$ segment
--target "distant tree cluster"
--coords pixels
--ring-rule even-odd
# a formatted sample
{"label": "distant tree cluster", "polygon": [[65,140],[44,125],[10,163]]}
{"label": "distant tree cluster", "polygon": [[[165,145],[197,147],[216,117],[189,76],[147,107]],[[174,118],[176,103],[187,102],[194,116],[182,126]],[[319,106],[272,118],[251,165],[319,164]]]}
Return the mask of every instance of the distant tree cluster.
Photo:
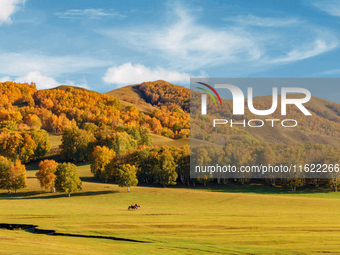
{"label": "distant tree cluster", "polygon": [[75,121],[78,127],[80,127],[87,122],[95,123],[97,126],[100,125],[112,124],[112,121],[119,121],[120,117],[120,101],[113,97],[94,92],[86,91],[87,90],[73,89],[71,87],[65,90],[41,90],[36,92],[33,97],[36,104],[41,108],[49,110],[57,116],[65,116],[67,119]]}
{"label": "distant tree cluster", "polygon": [[[308,142],[303,144],[299,143],[292,143],[287,145],[281,144],[269,143],[249,137],[248,139],[237,140],[237,139],[227,141],[221,150],[217,150],[215,146],[207,145],[193,148],[192,153],[193,161],[201,165],[208,165],[212,162],[216,162],[220,165],[235,165],[238,169],[242,166],[253,165],[270,165],[274,166],[287,165],[303,165],[307,162],[310,164],[338,164],[340,161],[340,150],[328,145],[321,145]],[[317,188],[321,183],[330,186],[336,191],[340,180],[340,176],[338,173],[337,178],[318,178],[308,179],[302,174],[298,173],[290,178],[284,178],[277,174],[270,178],[265,180],[273,186],[278,185],[285,185],[289,187],[294,191],[298,188],[312,182]],[[245,173],[236,180],[243,184],[251,181],[250,174]],[[214,181],[207,176],[199,182]]]}
{"label": "distant tree cluster", "polygon": [[47,132],[44,130],[38,129],[34,129],[23,131],[14,131],[3,127],[0,131],[0,155],[14,161],[19,160],[23,163],[28,163],[33,159],[37,159],[43,157],[50,150],[51,146]]}
{"label": "distant tree cluster", "polygon": [[154,105],[162,106],[166,106],[170,110],[178,108],[182,108],[182,111],[189,112],[190,108],[190,90],[182,86],[174,85],[170,83],[160,80],[161,81],[149,82],[145,82],[140,85],[140,90],[146,95],[147,101]]}
{"label": "distant tree cluster", "polygon": [[56,191],[64,193],[70,198],[71,193],[82,189],[82,183],[79,177],[79,174],[76,165],[69,163],[64,163],[60,164],[52,160],[44,160],[39,163],[39,170],[36,174],[38,180],[40,184],[41,188],[50,189],[53,194]]}
{"label": "distant tree cluster", "polygon": [[91,155],[95,149],[96,146],[103,146],[111,150],[116,154],[119,155],[126,152],[130,149],[136,148],[143,145],[150,146],[152,142],[150,131],[146,128],[135,126],[117,126],[113,129],[107,126],[103,126],[99,128],[91,124],[86,123],[84,126],[85,129],[80,129],[77,127],[66,129],[62,138],[61,155],[64,160],[83,161],[89,160]]}
{"label": "distant tree cluster", "polygon": [[47,132],[43,130],[35,130],[35,129],[28,131],[13,131],[3,128],[0,134],[0,155],[4,156],[12,160],[21,160],[21,162],[26,163],[33,159],[39,158],[43,156],[50,150],[51,146],[48,136]]}
{"label": "distant tree cluster", "polygon": [[[118,156],[112,151],[105,147],[101,147],[97,146],[92,156],[92,161],[91,170],[95,177],[99,178],[106,182],[109,179],[116,179],[118,183],[121,183],[122,177],[125,183],[126,181],[126,176],[130,176],[132,180],[138,179],[137,180],[148,183],[160,184],[164,186],[175,185],[178,178],[184,183],[188,183],[190,179],[190,172],[189,168],[190,162],[190,153],[189,146],[184,146],[180,148],[174,147],[150,147],[144,146],[140,147],[136,150],[132,150],[122,155]],[[127,186],[133,186],[131,183]]]}
{"label": "distant tree cluster", "polygon": [[156,109],[150,112],[150,114],[140,113],[135,106],[127,106],[126,111],[122,116],[122,120],[125,126],[140,126],[149,129],[153,133],[157,134],[171,138],[185,138],[189,137],[190,129],[190,117],[189,113],[183,111],[180,107],[170,110],[164,107],[161,109]]}

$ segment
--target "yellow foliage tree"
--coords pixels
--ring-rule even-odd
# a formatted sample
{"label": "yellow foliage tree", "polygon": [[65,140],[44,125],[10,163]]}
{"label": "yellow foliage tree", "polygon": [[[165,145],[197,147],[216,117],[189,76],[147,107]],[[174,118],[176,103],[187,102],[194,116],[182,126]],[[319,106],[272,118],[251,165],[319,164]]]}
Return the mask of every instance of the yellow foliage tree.
{"label": "yellow foliage tree", "polygon": [[50,188],[52,193],[56,192],[55,191],[54,183],[56,177],[55,172],[59,164],[53,160],[44,160],[39,163],[39,170],[36,174],[36,176],[40,184],[41,188],[45,188],[46,189]]}

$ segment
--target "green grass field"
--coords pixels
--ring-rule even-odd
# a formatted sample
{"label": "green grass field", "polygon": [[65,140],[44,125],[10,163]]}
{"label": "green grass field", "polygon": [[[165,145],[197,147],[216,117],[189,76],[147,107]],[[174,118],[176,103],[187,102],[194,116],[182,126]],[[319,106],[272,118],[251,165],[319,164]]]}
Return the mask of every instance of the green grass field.
{"label": "green grass field", "polygon": [[[1,223],[36,224],[42,229],[52,229],[62,233],[118,237],[150,242],[143,243],[74,237],[38,235],[19,230],[0,230],[0,254],[208,254],[303,254],[338,253],[340,249],[340,223],[339,219],[340,201],[340,194],[324,190],[305,190],[294,193],[285,188],[273,188],[260,184],[254,184],[249,186],[227,185],[164,188],[143,186],[133,187],[130,193],[114,184],[97,182],[92,176],[88,164],[79,164],[78,168],[83,182],[83,190],[68,198],[58,193],[52,194],[40,189],[35,174],[38,163],[33,163],[27,166],[28,187],[15,194],[8,195],[4,190],[0,195],[0,207]],[[139,203],[143,207],[139,210],[128,212],[127,207],[132,203]]]}
{"label": "green grass field", "polygon": [[62,137],[61,135],[57,135],[49,134],[49,138],[51,142],[51,148],[59,148],[59,145],[63,144],[62,143],[61,141]]}

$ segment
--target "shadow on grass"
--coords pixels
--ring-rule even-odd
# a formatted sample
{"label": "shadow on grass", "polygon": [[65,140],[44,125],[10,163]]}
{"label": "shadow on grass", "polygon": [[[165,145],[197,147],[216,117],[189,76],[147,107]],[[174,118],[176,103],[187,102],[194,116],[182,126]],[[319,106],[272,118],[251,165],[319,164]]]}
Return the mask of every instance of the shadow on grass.
{"label": "shadow on grass", "polygon": [[29,171],[36,171],[38,170],[38,166],[41,161],[46,160],[53,160],[59,163],[60,163],[64,162],[62,161],[60,155],[52,155],[54,156],[50,156],[44,157],[40,159],[33,161],[32,161],[29,163],[25,164],[26,170]]}
{"label": "shadow on grass", "polygon": [[112,182],[108,182],[106,183],[101,180],[94,177],[80,177],[80,178],[82,182],[93,183],[108,184],[112,184]]}
{"label": "shadow on grass", "polygon": [[320,187],[316,188],[312,186],[299,187],[293,192],[289,187],[283,186],[279,186],[273,187],[268,184],[264,182],[259,181],[251,183],[242,185],[239,183],[233,182],[229,182],[225,185],[221,184],[209,184],[209,183],[205,186],[196,183],[196,187],[191,184],[191,186],[183,185],[178,185],[170,187],[172,188],[182,188],[196,190],[204,190],[214,192],[237,193],[253,194],[274,195],[283,195],[288,194],[286,195],[299,194],[318,194],[335,193],[328,188]]}
{"label": "shadow on grass", "polygon": [[[0,200],[14,200],[33,199],[53,199],[57,198],[66,197],[66,193],[51,193],[35,191],[30,191],[32,192],[12,193],[13,194],[1,193],[0,196]],[[71,193],[71,197],[80,197],[89,196],[104,195],[118,193],[118,191],[87,191],[89,192],[85,192]],[[48,194],[50,195],[45,195]]]}

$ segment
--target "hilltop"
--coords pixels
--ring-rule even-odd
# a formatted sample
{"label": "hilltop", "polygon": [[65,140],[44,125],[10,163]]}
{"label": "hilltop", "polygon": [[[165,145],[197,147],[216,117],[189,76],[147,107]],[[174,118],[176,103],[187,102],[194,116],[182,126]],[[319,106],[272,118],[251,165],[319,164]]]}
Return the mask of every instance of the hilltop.
{"label": "hilltop", "polygon": [[91,92],[99,93],[92,90],[87,89],[82,87],[67,85],[61,85],[59,86],[58,86],[54,88],[51,89],[54,90],[61,90],[66,91],[72,89],[84,91]]}

